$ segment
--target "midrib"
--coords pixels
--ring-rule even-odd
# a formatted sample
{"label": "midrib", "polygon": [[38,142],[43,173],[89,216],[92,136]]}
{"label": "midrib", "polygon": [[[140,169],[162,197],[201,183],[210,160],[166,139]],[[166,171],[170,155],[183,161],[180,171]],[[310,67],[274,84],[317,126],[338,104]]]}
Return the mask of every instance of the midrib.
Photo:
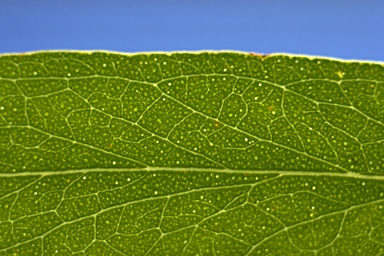
{"label": "midrib", "polygon": [[326,172],[304,171],[280,170],[258,170],[244,169],[240,170],[230,169],[204,168],[188,167],[147,167],[143,168],[101,168],[81,169],[77,169],[54,171],[19,172],[17,173],[0,173],[0,177],[9,177],[32,176],[48,176],[68,174],[94,173],[99,172],[117,172],[115,173],[124,172],[159,172],[163,171],[172,172],[200,172],[223,173],[231,173],[235,174],[242,173],[249,175],[265,175],[288,176],[302,176],[325,177],[332,177],[351,178],[369,180],[379,180],[384,181],[384,175],[378,175],[348,172],[343,173],[339,172]]}

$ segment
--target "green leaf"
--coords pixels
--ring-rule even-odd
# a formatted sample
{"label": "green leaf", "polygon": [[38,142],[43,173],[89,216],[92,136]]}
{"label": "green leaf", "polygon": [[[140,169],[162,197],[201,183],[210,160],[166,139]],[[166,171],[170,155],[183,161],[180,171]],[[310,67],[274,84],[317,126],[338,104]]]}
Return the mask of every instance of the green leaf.
{"label": "green leaf", "polygon": [[29,54],[0,55],[0,255],[382,255],[384,251],[384,67],[382,63],[348,62],[330,59],[282,55],[263,56],[231,52],[211,53],[136,54],[132,55],[103,52],[41,52]]}

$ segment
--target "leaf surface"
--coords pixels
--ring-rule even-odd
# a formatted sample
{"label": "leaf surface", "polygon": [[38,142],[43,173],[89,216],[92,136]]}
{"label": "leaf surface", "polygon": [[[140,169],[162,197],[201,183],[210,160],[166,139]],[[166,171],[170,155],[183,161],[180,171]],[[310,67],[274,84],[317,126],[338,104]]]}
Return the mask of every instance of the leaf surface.
{"label": "leaf surface", "polygon": [[283,55],[262,56],[232,52],[215,52],[129,55],[105,52],[41,52],[29,54],[0,55],[0,255],[296,255],[381,255],[384,251],[384,67],[381,63],[348,62],[330,59]]}

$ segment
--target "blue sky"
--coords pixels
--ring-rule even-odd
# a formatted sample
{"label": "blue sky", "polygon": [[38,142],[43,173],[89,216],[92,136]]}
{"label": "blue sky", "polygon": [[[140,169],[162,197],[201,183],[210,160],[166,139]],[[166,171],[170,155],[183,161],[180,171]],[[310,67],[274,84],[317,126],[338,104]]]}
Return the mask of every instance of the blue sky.
{"label": "blue sky", "polygon": [[227,0],[217,1],[192,0],[188,1],[88,1],[84,0],[72,1],[36,1],[0,0],[0,53],[29,51],[49,49],[75,49],[88,50],[99,49],[129,52],[153,51],[202,50],[235,50],[262,53],[280,52],[327,56],[349,59],[376,60],[384,61],[384,1],[361,1],[357,0],[345,1],[336,0],[314,1],[309,0],[295,1],[284,0],[260,1],[231,1]]}

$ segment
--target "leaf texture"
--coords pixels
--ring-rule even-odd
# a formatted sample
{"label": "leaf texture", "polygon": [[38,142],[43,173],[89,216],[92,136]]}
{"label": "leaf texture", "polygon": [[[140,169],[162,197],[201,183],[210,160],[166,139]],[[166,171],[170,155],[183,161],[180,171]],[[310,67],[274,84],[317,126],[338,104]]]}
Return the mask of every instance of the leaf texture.
{"label": "leaf texture", "polygon": [[382,63],[350,62],[329,59],[275,54],[266,57],[253,54],[227,52],[123,54],[106,52],[40,52],[28,54],[0,55],[0,255],[384,255],[384,67]]}

